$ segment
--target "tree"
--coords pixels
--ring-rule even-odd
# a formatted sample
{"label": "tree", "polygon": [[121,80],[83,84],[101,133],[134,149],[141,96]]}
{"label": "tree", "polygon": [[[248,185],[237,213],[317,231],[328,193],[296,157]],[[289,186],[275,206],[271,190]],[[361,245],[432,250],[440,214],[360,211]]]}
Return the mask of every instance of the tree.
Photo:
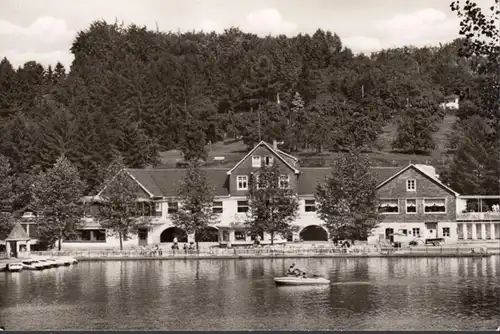
{"label": "tree", "polygon": [[31,201],[30,206],[36,213],[39,233],[42,243],[51,244],[58,239],[58,250],[61,250],[61,246],[62,240],[74,234],[79,225],[83,216],[83,206],[81,202],[84,193],[85,185],[80,179],[78,170],[73,165],[66,157],[62,156],[57,159],[53,167],[45,171],[40,172],[33,181],[31,192]]}
{"label": "tree", "polygon": [[397,135],[393,143],[393,148],[411,152],[414,154],[421,150],[425,152],[435,148],[435,143],[432,135],[438,128],[436,124],[438,120],[439,110],[437,105],[428,99],[420,97],[414,100],[403,113],[398,123]]}
{"label": "tree", "polygon": [[362,239],[366,238],[371,230],[376,227],[380,219],[378,212],[377,183],[370,172],[370,165],[366,158],[362,157],[358,152],[350,151],[339,156],[338,160],[334,161],[331,167],[331,174],[318,184],[315,195],[317,203],[317,211],[319,216],[325,223],[331,238],[337,238],[343,233],[352,237],[356,237]]}
{"label": "tree", "polygon": [[462,134],[458,140],[457,146],[456,150],[451,158],[446,170],[442,174],[443,180],[459,193],[470,195],[489,194],[493,195],[498,193],[498,184],[500,170],[494,168],[498,163],[498,139],[495,141],[490,141],[492,129],[488,125],[484,119],[477,115],[468,119],[463,127]]}
{"label": "tree", "polygon": [[289,176],[281,172],[278,166],[275,164],[270,167],[266,166],[261,168],[256,172],[251,180],[248,197],[249,203],[249,219],[245,222],[251,234],[258,235],[265,233],[269,233],[271,237],[271,244],[274,244],[274,237],[279,234],[285,237],[297,229],[291,224],[297,216],[299,205],[297,197],[293,190],[291,189],[289,180],[286,178]]}
{"label": "tree", "polygon": [[212,209],[214,197],[213,186],[210,184],[206,174],[197,163],[192,163],[186,171],[185,175],[177,191],[177,197],[180,203],[179,210],[172,215],[173,224],[184,230],[188,234],[195,233],[195,239],[197,250],[199,242],[203,237],[210,225],[217,223],[217,215],[213,213]]}
{"label": "tree", "polygon": [[12,203],[10,203],[13,193],[13,177],[11,173],[11,169],[10,164],[8,160],[5,156],[0,155],[0,180],[2,180],[0,183],[0,240],[4,240],[8,235],[11,231],[14,226],[13,218],[11,213],[11,209]]}
{"label": "tree", "polygon": [[205,133],[198,128],[189,127],[185,132],[180,145],[181,150],[185,161],[196,161],[200,160],[207,161],[206,138]]}
{"label": "tree", "polygon": [[104,183],[98,199],[101,203],[97,212],[97,218],[102,227],[113,234],[118,235],[120,244],[120,250],[123,250],[123,240],[128,240],[132,234],[137,233],[140,227],[145,226],[149,223],[149,219],[144,217],[139,218],[135,216],[138,196],[140,190],[138,184],[134,181],[128,173],[121,157],[119,157],[114,160],[105,173],[106,174]]}

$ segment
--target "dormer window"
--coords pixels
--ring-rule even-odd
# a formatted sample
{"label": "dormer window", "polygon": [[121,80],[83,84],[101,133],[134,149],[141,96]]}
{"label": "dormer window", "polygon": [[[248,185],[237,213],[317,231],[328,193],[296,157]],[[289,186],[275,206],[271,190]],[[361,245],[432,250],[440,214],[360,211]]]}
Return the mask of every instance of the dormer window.
{"label": "dormer window", "polygon": [[242,176],[237,176],[237,190],[248,190],[248,176],[244,175]]}
{"label": "dormer window", "polygon": [[416,191],[416,180],[412,179],[406,181],[406,187],[407,191]]}
{"label": "dormer window", "polygon": [[261,157],[259,156],[252,156],[252,167],[256,168],[260,168],[261,166]]}
{"label": "dormer window", "polygon": [[265,166],[272,166],[273,162],[273,160],[274,160],[272,156],[265,156],[264,158],[264,162]]}

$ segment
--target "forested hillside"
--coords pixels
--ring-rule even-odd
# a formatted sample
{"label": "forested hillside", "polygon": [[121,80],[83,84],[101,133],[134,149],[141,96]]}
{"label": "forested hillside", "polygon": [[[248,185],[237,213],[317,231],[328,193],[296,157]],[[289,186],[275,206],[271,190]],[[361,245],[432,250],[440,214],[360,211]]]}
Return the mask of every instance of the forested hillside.
{"label": "forested hillside", "polygon": [[[493,166],[491,138],[475,138],[460,147],[461,137],[489,131],[485,99],[481,93],[490,76],[482,69],[482,58],[459,56],[460,40],[437,47],[388,49],[369,55],[354,55],[335,33],[319,30],[312,35],[261,37],[232,28],[221,34],[196,32],[178,33],[155,31],[136,26],[126,27],[99,21],[77,34],[71,49],[75,58],[69,70],[59,64],[54,68],[45,68],[34,61],[15,70],[5,57],[0,63],[0,154],[8,158],[16,175],[26,175],[35,170],[51,166],[60,155],[65,155],[78,167],[91,192],[102,178],[102,171],[115,155],[122,155],[128,167],[139,168],[161,164],[160,152],[178,149],[186,160],[207,159],[208,144],[238,138],[248,147],[262,139],[283,141],[281,148],[305,157],[303,165],[308,163],[307,155],[325,152],[337,152],[353,146],[378,155],[394,154],[384,161],[392,161],[395,153],[411,156],[436,152],[436,138],[451,145],[444,150],[459,154],[481,166]],[[452,120],[438,105],[449,94],[460,95],[460,109]],[[440,126],[452,129],[449,142]],[[442,167],[447,167],[444,155],[440,157]],[[493,187],[482,192],[494,192]]]}

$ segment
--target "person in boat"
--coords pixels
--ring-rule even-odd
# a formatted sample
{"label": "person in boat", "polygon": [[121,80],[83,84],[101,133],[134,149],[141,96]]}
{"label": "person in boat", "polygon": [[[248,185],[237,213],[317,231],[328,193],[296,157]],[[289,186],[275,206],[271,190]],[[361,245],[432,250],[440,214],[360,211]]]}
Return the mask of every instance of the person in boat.
{"label": "person in boat", "polygon": [[290,276],[295,275],[294,271],[295,269],[295,263],[292,263],[290,267],[288,268],[287,275]]}

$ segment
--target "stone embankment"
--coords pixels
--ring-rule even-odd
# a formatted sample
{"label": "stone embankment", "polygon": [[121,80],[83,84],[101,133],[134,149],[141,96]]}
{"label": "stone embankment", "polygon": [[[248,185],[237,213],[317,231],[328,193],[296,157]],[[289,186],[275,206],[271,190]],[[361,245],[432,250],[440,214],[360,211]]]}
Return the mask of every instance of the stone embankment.
{"label": "stone embankment", "polygon": [[[154,259],[161,260],[214,259],[254,259],[277,258],[338,258],[367,257],[487,257],[493,255],[500,255],[500,244],[498,245],[479,246],[467,245],[425,246],[402,248],[377,247],[364,245],[347,248],[340,248],[327,245],[307,246],[298,246],[288,245],[284,246],[233,248],[229,249],[214,247],[197,250],[147,249],[135,249],[113,250],[109,249],[97,250],[73,250],[32,252],[31,255],[37,257],[51,257],[66,256],[73,257],[81,261],[124,260],[150,260]],[[19,262],[21,259],[3,259],[0,253],[0,271],[5,269],[8,262]]]}
{"label": "stone embankment", "polygon": [[70,256],[82,261],[103,260],[128,260],[151,259],[171,260],[180,259],[241,259],[264,258],[326,258],[349,257],[484,257],[500,254],[500,244],[499,247],[449,247],[443,246],[415,247],[400,249],[393,248],[365,247],[338,248],[330,247],[312,247],[308,248],[283,246],[260,248],[234,248],[230,249],[218,248],[208,248],[197,250],[174,250],[168,249],[152,250],[144,249],[110,250],[77,250],[63,251],[33,252],[32,255],[49,257],[56,256]]}

